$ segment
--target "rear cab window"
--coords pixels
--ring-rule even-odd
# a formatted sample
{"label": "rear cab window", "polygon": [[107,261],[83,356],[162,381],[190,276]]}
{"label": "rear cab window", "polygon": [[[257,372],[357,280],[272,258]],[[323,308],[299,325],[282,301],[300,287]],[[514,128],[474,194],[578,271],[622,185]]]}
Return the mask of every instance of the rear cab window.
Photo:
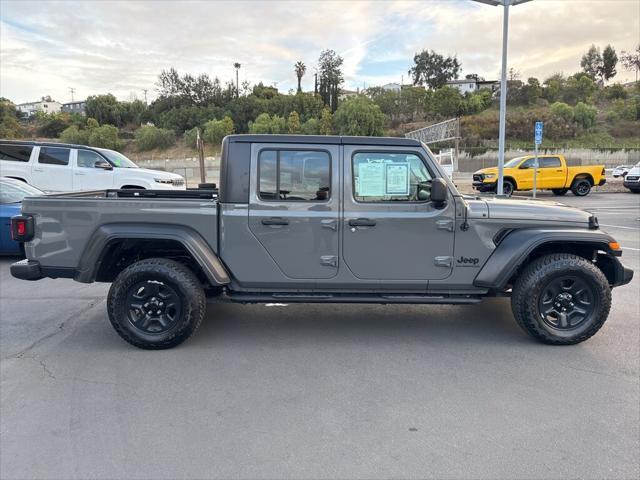
{"label": "rear cab window", "polygon": [[8,145],[0,145],[0,160],[12,161],[19,162],[29,162],[33,147],[28,145]]}
{"label": "rear cab window", "polygon": [[331,160],[328,152],[312,150],[262,150],[259,155],[258,162],[258,195],[261,200],[268,201],[325,201],[330,200]]}
{"label": "rear cab window", "polygon": [[69,164],[70,149],[66,148],[54,147],[40,147],[38,162],[40,164],[56,165],[65,166]]}

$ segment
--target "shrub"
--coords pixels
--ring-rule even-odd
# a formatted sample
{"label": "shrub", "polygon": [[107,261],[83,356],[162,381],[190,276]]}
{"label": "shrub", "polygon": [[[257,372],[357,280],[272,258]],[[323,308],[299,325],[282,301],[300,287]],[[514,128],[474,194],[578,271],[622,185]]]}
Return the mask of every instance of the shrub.
{"label": "shrub", "polygon": [[594,126],[596,121],[596,117],[597,111],[595,107],[586,104],[582,102],[578,102],[574,109],[574,119],[577,124],[582,126],[583,128],[588,129]]}
{"label": "shrub", "polygon": [[165,149],[175,144],[175,140],[176,140],[174,131],[153,126],[145,125],[136,131],[135,136],[136,144],[138,151],[148,151],[156,148]]}
{"label": "shrub", "polygon": [[301,129],[301,133],[307,135],[319,135],[319,120],[315,118],[311,118],[302,124]]}
{"label": "shrub", "polygon": [[551,105],[551,111],[553,115],[562,119],[567,122],[573,121],[574,113],[573,108],[567,104],[562,102],[556,102]]}
{"label": "shrub", "polygon": [[60,139],[63,143],[78,144],[85,145],[89,143],[89,134],[88,130],[80,130],[77,126],[73,125],[64,130],[60,135]]}
{"label": "shrub", "polygon": [[604,88],[604,93],[606,98],[611,100],[620,99],[626,99],[628,95],[624,87],[621,84],[617,83],[610,86]]}
{"label": "shrub", "polygon": [[249,122],[249,132],[256,134],[278,134],[285,133],[286,129],[286,123],[284,118],[276,115],[271,116],[267,113],[262,113],[256,118],[254,122]]}
{"label": "shrub", "polygon": [[293,134],[297,134],[301,132],[301,127],[299,114],[295,111],[293,111],[289,114],[287,122],[288,133]]}
{"label": "shrub", "polygon": [[62,113],[57,113],[53,114],[37,114],[38,128],[38,134],[44,137],[57,138],[71,123],[69,115]]}
{"label": "shrub", "polygon": [[226,115],[222,120],[211,120],[204,124],[203,140],[206,142],[213,145],[219,145],[224,137],[234,133],[234,125],[232,119]]}
{"label": "shrub", "polygon": [[121,146],[118,136],[118,128],[112,125],[104,125],[99,127],[88,130],[89,133],[88,138],[88,145],[96,147],[118,150]]}
{"label": "shrub", "polygon": [[322,135],[331,135],[333,132],[333,116],[330,109],[326,107],[321,111],[319,122],[319,133]]}
{"label": "shrub", "polygon": [[384,134],[385,116],[377,105],[367,97],[359,96],[348,100],[341,103],[334,116],[334,126],[340,135],[369,136],[380,136]]}
{"label": "shrub", "polygon": [[187,146],[194,149],[197,148],[197,133],[198,127],[195,127],[191,129],[184,132],[183,137],[186,146]]}

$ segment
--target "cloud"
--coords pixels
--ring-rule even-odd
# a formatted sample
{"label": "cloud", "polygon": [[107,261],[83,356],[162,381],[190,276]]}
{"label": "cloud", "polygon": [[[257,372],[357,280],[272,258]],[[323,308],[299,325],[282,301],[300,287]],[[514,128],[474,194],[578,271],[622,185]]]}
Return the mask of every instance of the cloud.
{"label": "cloud", "polygon": [[[405,78],[415,53],[425,48],[459,56],[465,73],[473,72],[495,79],[500,67],[501,29],[501,9],[462,0],[371,2],[180,1],[68,2],[4,0],[0,5],[0,94],[21,103],[48,94],[60,100],[69,100],[69,87],[76,87],[76,98],[113,91],[119,98],[142,97],[144,88],[154,95],[157,75],[162,69],[174,67],[183,72],[206,73],[226,81],[235,79],[234,62],[241,62],[240,81],[276,83],[282,92],[295,87],[294,63],[300,59],[309,67],[303,83],[308,90],[313,86],[313,68],[322,49],[332,48],[343,56],[346,86],[350,88],[380,84]],[[640,34],[640,3],[636,0],[537,0],[511,9],[509,59],[512,66],[526,76],[545,77],[557,71],[572,73],[578,70],[580,56],[593,43],[603,47],[610,42],[619,50],[632,50]],[[619,79],[631,79],[633,75],[620,69]]]}

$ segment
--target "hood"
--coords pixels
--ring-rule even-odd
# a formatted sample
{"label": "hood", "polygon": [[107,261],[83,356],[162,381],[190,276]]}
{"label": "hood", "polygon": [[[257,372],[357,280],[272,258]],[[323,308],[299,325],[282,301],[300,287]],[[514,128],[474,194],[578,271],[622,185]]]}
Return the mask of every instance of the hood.
{"label": "hood", "polygon": [[497,167],[489,167],[481,169],[480,169],[473,173],[478,174],[489,174],[489,173],[497,175],[498,171]]}
{"label": "hood", "polygon": [[591,213],[555,202],[551,201],[509,199],[503,199],[494,198],[486,200],[490,219],[524,220],[529,219],[533,222],[538,223],[540,221],[547,222],[565,222],[589,224],[589,219],[592,215]]}
{"label": "hood", "polygon": [[159,178],[165,180],[184,179],[181,175],[170,172],[163,171],[143,168],[127,169],[122,169],[116,168],[115,171],[122,175],[126,175],[131,173],[136,174],[148,175],[151,178]]}

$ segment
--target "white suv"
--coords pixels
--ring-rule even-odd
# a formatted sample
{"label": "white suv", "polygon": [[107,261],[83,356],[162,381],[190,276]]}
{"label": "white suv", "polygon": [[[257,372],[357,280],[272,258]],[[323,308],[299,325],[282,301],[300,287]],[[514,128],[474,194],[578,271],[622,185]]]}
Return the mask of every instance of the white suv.
{"label": "white suv", "polygon": [[629,170],[624,180],[623,185],[627,188],[634,193],[640,193],[640,162],[639,162],[630,170]]}
{"label": "white suv", "polygon": [[94,190],[139,188],[144,189],[186,189],[186,182],[182,176],[172,173],[140,168],[125,156],[113,150],[84,146],[53,143],[10,141],[0,141],[0,176],[18,179],[47,192],[62,192]]}

